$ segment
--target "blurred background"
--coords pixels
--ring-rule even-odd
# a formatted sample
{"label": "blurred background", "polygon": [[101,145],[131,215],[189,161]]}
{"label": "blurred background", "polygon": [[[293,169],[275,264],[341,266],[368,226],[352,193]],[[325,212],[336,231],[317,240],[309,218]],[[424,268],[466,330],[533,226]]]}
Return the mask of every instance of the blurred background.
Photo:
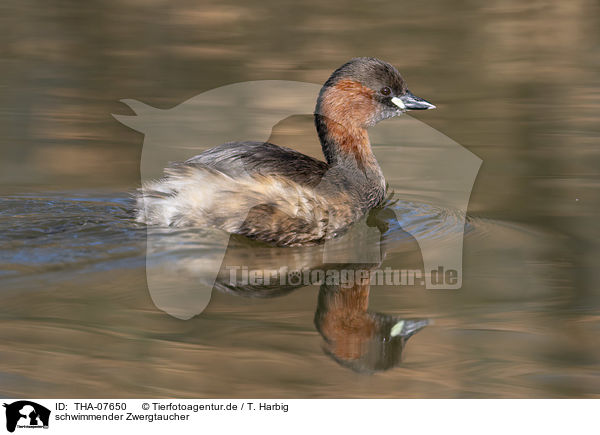
{"label": "blurred background", "polygon": [[[591,397],[600,395],[599,227],[600,147],[600,4],[592,0],[505,0],[445,2],[346,1],[329,4],[313,1],[75,1],[3,0],[0,6],[0,189],[2,196],[0,248],[0,395],[15,397],[168,397]],[[313,321],[319,287],[300,290],[284,298],[258,301],[217,293],[204,315],[183,323],[156,310],[145,289],[143,233],[127,226],[128,193],[140,184],[139,165],[143,136],[113,120],[111,113],[132,114],[119,100],[129,97],[166,110],[204,91],[245,80],[295,80],[322,84],[336,67],[355,56],[376,56],[397,66],[415,93],[437,105],[439,109],[413,115],[461,144],[484,160],[468,206],[475,230],[465,241],[465,286],[459,293],[441,294],[417,288],[399,292],[389,288],[370,291],[373,310],[437,320],[409,341],[402,365],[367,377],[341,366],[324,353]]]}

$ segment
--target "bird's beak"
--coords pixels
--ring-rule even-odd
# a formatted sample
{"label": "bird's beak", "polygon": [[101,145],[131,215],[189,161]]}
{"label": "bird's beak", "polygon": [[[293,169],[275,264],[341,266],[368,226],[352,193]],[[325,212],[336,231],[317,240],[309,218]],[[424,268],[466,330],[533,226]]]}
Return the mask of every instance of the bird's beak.
{"label": "bird's beak", "polygon": [[430,103],[425,100],[414,95],[408,90],[405,94],[400,97],[393,97],[390,101],[404,111],[413,110],[421,110],[434,109],[437,107]]}

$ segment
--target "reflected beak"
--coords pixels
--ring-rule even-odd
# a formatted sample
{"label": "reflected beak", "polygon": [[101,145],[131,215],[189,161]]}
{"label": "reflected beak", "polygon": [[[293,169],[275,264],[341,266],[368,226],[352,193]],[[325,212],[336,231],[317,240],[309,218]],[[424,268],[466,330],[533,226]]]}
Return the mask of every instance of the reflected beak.
{"label": "reflected beak", "polygon": [[390,101],[404,111],[413,110],[421,110],[434,109],[437,107],[430,103],[425,100],[414,95],[408,90],[405,94],[400,97],[393,97]]}
{"label": "reflected beak", "polygon": [[419,319],[417,320],[401,320],[394,325],[391,329],[390,334],[391,337],[400,336],[406,338],[410,337],[433,322],[428,319]]}

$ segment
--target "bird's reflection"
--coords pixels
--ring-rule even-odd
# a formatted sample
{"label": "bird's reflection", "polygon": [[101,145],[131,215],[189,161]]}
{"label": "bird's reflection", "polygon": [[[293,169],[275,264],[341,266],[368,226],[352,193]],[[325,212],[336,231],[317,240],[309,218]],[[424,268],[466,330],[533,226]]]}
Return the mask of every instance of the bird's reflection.
{"label": "bird's reflection", "polygon": [[[371,276],[369,272],[379,268],[385,256],[387,231],[389,219],[395,219],[393,212],[384,208],[375,210],[354,229],[355,233],[345,235],[336,249],[350,249],[349,244],[356,242],[357,234],[370,234],[364,249],[371,250],[371,256],[378,257],[377,261],[366,263],[320,264],[314,260],[323,258],[322,246],[280,249],[267,247],[245,246],[243,239],[232,241],[214,288],[224,292],[240,296],[258,298],[280,297],[307,285],[320,284],[320,288],[314,322],[316,328],[324,340],[323,351],[339,364],[358,372],[369,373],[388,370],[398,365],[407,340],[430,323],[428,319],[408,319],[388,314],[368,311]],[[330,282],[317,275],[317,282],[291,283],[280,275],[288,271],[290,265],[305,272],[302,276],[315,277],[309,272],[318,270],[361,271],[361,278],[349,284]],[[268,283],[232,282],[232,266],[249,263],[248,269],[270,269],[275,272]],[[394,239],[398,241],[398,234],[394,234]],[[286,269],[278,268],[285,263]]]}
{"label": "bird's reflection", "polygon": [[357,283],[349,287],[321,285],[315,319],[315,326],[325,341],[324,351],[341,365],[359,372],[373,372],[386,370],[399,365],[406,340],[430,323],[427,319],[404,319],[396,316],[368,311],[368,301],[371,283]]}

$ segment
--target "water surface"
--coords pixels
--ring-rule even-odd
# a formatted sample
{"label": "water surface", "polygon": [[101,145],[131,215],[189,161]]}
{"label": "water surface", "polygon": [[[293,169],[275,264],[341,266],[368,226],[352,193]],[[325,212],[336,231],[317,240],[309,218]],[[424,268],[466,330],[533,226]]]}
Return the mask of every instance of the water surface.
{"label": "water surface", "polygon": [[[0,23],[6,34],[1,43],[0,142],[0,396],[24,397],[598,397],[600,389],[598,337],[600,332],[598,197],[600,157],[598,148],[600,99],[598,68],[598,5],[590,1],[520,3],[510,0],[452,5],[439,1],[422,5],[352,2],[342,5],[222,2],[85,3],[61,2],[49,8],[47,3],[4,1]],[[357,55],[377,56],[398,66],[415,93],[435,103],[439,109],[414,115],[469,149],[484,161],[470,199],[464,246],[464,281],[461,291],[429,291],[420,286],[373,286],[338,301],[317,285],[264,293],[215,290],[204,313],[185,322],[168,315],[154,305],[146,283],[146,229],[132,221],[130,193],[138,186],[142,135],[114,121],[110,113],[132,114],[118,100],[132,97],[164,110],[217,86],[251,80],[295,80],[321,84],[335,67]],[[426,189],[405,190],[407,174],[385,174],[397,194],[400,223],[383,213],[385,257],[380,267],[420,269],[423,260],[416,241],[403,230],[403,225],[448,215],[444,225],[422,227],[434,237],[443,237],[457,230],[451,213],[428,202]],[[425,320],[429,323],[404,342],[370,349],[383,355],[377,368],[372,359],[349,365],[357,342],[366,342],[401,322]],[[354,312],[363,330],[375,331],[365,339],[357,333],[342,346],[330,345],[336,331],[315,318],[339,305]],[[275,142],[318,155],[309,120],[301,117],[284,121],[272,133]],[[229,253],[264,260],[280,257],[262,247],[233,241]],[[296,262],[314,259],[310,251],[293,253]],[[414,156],[415,143],[406,140],[407,156]],[[387,143],[379,143],[378,150],[385,159]]]}

